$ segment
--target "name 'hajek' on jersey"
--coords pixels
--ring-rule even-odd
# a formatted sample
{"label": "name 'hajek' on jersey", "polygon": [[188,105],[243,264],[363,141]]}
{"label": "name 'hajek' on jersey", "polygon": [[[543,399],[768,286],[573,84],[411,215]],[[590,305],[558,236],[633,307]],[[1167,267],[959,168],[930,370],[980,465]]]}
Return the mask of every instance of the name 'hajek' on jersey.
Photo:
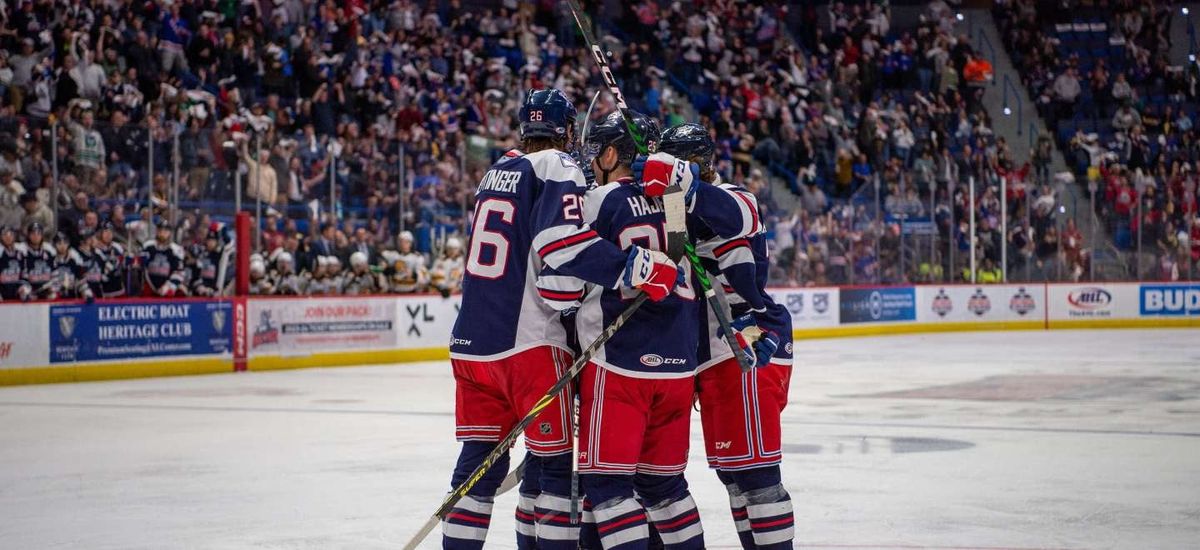
{"label": "name 'hajek' on jersey", "polygon": [[495,360],[538,346],[548,345],[568,349],[566,333],[558,319],[559,312],[545,304],[534,283],[545,266],[608,288],[616,288],[627,256],[610,243],[603,242],[583,220],[583,195],[587,188],[583,172],[569,155],[553,149],[526,154],[511,150],[486,173],[476,191],[476,204],[471,223],[471,236],[464,273],[462,305],[452,333],[451,357],[472,360]]}
{"label": "name 'hajek' on jersey", "polygon": [[[690,264],[685,261],[681,267],[685,273],[685,283],[676,288],[673,295],[662,301],[644,304],[591,360],[602,367],[627,376],[642,378],[680,378],[690,376],[698,366],[697,341],[701,333],[699,308],[708,307],[699,296]],[[601,186],[588,192],[585,204],[585,220],[602,237],[625,249],[635,245],[663,251],[666,243],[665,216],[660,198],[646,198],[636,184],[629,179]],[[687,223],[689,235],[694,238],[737,238],[758,233],[761,229],[753,196],[730,189],[701,183],[688,207]],[[592,287],[579,310],[577,324],[580,342],[590,342],[627,307],[636,294],[631,291]],[[543,274],[538,285],[568,289],[571,281],[558,275]]]}

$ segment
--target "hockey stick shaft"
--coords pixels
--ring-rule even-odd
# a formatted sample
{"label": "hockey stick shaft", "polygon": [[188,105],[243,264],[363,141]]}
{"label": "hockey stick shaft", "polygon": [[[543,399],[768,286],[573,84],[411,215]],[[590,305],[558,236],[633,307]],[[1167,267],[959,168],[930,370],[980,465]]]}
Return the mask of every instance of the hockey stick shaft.
{"label": "hockey stick shaft", "polygon": [[648,297],[644,292],[638,296],[580,355],[572,365],[540,399],[532,408],[493,449],[467,479],[452,491],[433,515],[426,522],[414,537],[404,546],[404,550],[414,550],[455,505],[460,500],[472,489],[501,457],[505,455],[528,426],[538,415],[555,401],[563,390],[588,362],[591,358],[633,315],[646,301]]}
{"label": "hockey stick shaft", "polygon": [[607,57],[592,34],[590,24],[578,0],[567,0],[571,12],[593,59],[597,64],[606,87],[613,96],[618,109],[621,113],[640,155],[650,153],[646,144],[646,137],[642,136],[633,119],[632,110],[628,105],[608,62]]}
{"label": "hockey stick shaft", "polygon": [[[640,154],[650,153],[646,144],[646,136],[642,136],[634,122],[631,109],[628,105],[611,70],[606,56],[593,35],[587,18],[578,0],[567,0],[569,7],[586,45],[598,67],[607,87],[612,95]],[[717,299],[706,272],[689,240],[685,247],[685,254],[704,292],[705,297],[719,324],[725,339],[743,371],[749,371],[752,366],[742,352],[731,327],[730,314]]]}

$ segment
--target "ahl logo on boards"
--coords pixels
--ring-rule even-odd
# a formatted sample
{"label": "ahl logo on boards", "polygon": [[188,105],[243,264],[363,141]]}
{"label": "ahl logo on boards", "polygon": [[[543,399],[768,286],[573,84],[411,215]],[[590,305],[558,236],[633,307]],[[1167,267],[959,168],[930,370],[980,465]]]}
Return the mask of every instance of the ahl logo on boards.
{"label": "ahl logo on boards", "polygon": [[940,317],[944,317],[953,310],[953,306],[952,300],[942,287],[932,301],[932,310]]}
{"label": "ahl logo on boards", "polygon": [[1019,315],[1023,316],[1036,309],[1036,304],[1034,298],[1026,291],[1025,287],[1020,287],[1010,300],[1009,308]]}
{"label": "ahl logo on boards", "polygon": [[1068,303],[1075,308],[1085,310],[1094,310],[1106,308],[1112,303],[1112,294],[1103,288],[1093,287],[1085,287],[1073,290],[1067,295]]}
{"label": "ahl logo on boards", "polygon": [[989,311],[991,308],[990,298],[983,292],[982,288],[977,288],[972,296],[969,298],[967,307],[969,311],[973,312],[977,316],[982,316]]}

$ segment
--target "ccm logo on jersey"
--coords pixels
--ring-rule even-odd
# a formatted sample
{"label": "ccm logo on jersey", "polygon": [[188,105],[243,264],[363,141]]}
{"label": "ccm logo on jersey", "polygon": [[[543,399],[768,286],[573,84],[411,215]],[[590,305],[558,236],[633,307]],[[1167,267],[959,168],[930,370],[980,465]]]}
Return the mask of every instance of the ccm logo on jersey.
{"label": "ccm logo on jersey", "polygon": [[451,345],[463,345],[467,346],[471,345],[472,340],[456,338],[452,338]]}
{"label": "ccm logo on jersey", "polygon": [[730,449],[732,445],[730,441],[716,441],[715,444],[715,450],[726,450]]}
{"label": "ccm logo on jersey", "polygon": [[665,364],[670,365],[686,365],[686,359],[664,357],[657,354],[646,354],[640,357],[640,362],[644,365],[650,367],[657,367]]}

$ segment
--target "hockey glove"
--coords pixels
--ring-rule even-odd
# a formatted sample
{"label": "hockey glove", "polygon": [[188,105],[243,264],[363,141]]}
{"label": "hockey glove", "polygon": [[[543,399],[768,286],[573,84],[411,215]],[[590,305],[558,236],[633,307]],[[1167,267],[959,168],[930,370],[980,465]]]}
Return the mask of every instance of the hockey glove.
{"label": "hockey glove", "polygon": [[732,320],[731,326],[739,343],[745,351],[748,342],[753,351],[746,356],[752,359],[757,367],[763,367],[768,364],[779,346],[779,336],[772,331],[764,330],[758,326],[756,321],[752,315],[748,313]]}
{"label": "hockey glove", "polygon": [[654,301],[661,301],[667,297],[679,282],[680,271],[677,265],[661,252],[634,246],[630,250],[625,269],[621,279],[625,286],[642,290]]}
{"label": "hockey glove", "polygon": [[700,179],[698,165],[665,153],[655,153],[647,157],[642,155],[635,158],[632,167],[634,178],[641,183],[644,195],[648,197],[661,197],[672,183],[679,183],[681,188],[685,191],[685,201],[690,204]]}

